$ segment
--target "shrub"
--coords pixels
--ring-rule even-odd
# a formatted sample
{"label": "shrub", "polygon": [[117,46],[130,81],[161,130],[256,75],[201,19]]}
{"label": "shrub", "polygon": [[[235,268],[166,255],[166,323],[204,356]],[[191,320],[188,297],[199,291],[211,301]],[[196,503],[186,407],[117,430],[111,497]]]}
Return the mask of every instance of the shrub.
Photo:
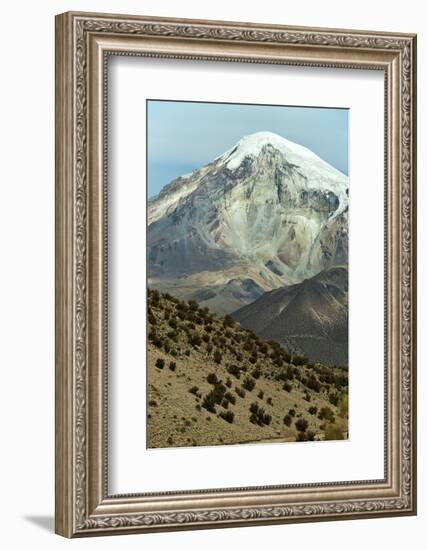
{"label": "shrub", "polygon": [[252,373],[253,378],[258,379],[259,379],[261,375],[261,371],[258,366],[252,371],[251,375]]}
{"label": "shrub", "polygon": [[234,326],[235,322],[234,321],[230,315],[226,315],[223,320],[223,326],[226,327],[230,327]]}
{"label": "shrub", "polygon": [[314,415],[318,414],[317,413],[317,409],[318,410],[316,406],[311,406],[308,410],[309,414]]}
{"label": "shrub", "polygon": [[189,344],[193,346],[191,347],[196,347],[200,346],[202,341],[201,340],[200,335],[196,332],[192,332],[188,337]]}
{"label": "shrub", "polygon": [[243,388],[237,387],[235,389],[236,393],[239,397],[244,398],[246,394],[245,390]]}
{"label": "shrub", "polygon": [[310,375],[305,383],[306,387],[307,387],[318,393],[319,393],[321,389],[321,385],[319,381],[314,375]]}
{"label": "shrub", "polygon": [[328,398],[329,396],[329,400],[332,405],[337,406],[339,402],[339,395],[336,393],[334,393],[330,392]]}
{"label": "shrub", "polygon": [[305,365],[308,363],[308,359],[304,356],[296,355],[297,356],[293,356],[292,361],[293,364],[297,366],[300,366]]}
{"label": "shrub", "polygon": [[292,391],[292,386],[289,382],[285,382],[283,386],[283,388],[287,393],[288,391],[288,393]]}
{"label": "shrub", "polygon": [[214,373],[209,373],[206,379],[209,384],[216,385],[219,381],[216,374]]}
{"label": "shrub", "polygon": [[192,386],[194,387],[190,388],[189,393],[191,393],[198,397],[201,397],[201,395],[199,391],[199,387],[197,386]]}
{"label": "shrub", "polygon": [[154,315],[150,312],[148,316],[148,320],[150,324],[155,325],[156,325],[156,319]]}
{"label": "shrub", "polygon": [[296,413],[295,409],[291,408],[293,409],[289,409],[288,413],[291,417],[295,417]]}
{"label": "shrub", "polygon": [[176,318],[172,317],[173,318],[170,318],[168,322],[169,326],[173,329],[177,329],[178,324]]}
{"label": "shrub", "polygon": [[249,408],[249,411],[252,413],[256,414],[258,412],[259,408],[258,403],[254,402],[253,404],[252,402]]}
{"label": "shrub", "polygon": [[234,419],[234,413],[231,411],[225,411],[219,413],[219,416],[229,423],[233,423]]}
{"label": "shrub", "polygon": [[231,388],[232,384],[232,382],[230,378],[228,376],[225,383],[228,388]]}
{"label": "shrub", "polygon": [[273,402],[271,397],[268,397],[266,401],[268,405],[269,404],[271,406],[273,406]]}
{"label": "shrub", "polygon": [[155,407],[157,406],[157,402],[154,400],[150,400],[149,402],[149,406]]}
{"label": "shrub", "polygon": [[283,360],[287,363],[289,363],[291,360],[291,356],[285,349],[283,352],[282,350],[282,354]]}
{"label": "shrub", "polygon": [[256,353],[252,353],[251,357],[249,358],[249,362],[252,364],[256,364],[258,360],[258,357]]}
{"label": "shrub", "polygon": [[214,361],[218,364],[220,364],[222,360],[222,355],[220,351],[218,350],[217,349],[214,353]]}
{"label": "shrub", "polygon": [[204,334],[203,332],[202,339],[205,343],[209,343],[210,342],[210,338],[209,334],[205,332]]}
{"label": "shrub", "polygon": [[199,307],[196,301],[191,300],[188,302],[188,306],[190,310],[190,311],[194,312],[198,310]]}
{"label": "shrub", "polygon": [[171,352],[170,351],[170,345],[166,340],[164,343],[164,351],[167,353]]}
{"label": "shrub", "polygon": [[295,422],[295,426],[299,432],[305,432],[308,426],[308,424],[307,420],[303,418],[300,418]]}
{"label": "shrub", "polygon": [[294,378],[294,369],[290,366],[288,366],[286,370],[286,376],[289,381],[292,381]]}
{"label": "shrub", "polygon": [[172,330],[167,333],[167,337],[173,341],[176,342],[178,341],[178,334],[176,330]]}
{"label": "shrub", "polygon": [[264,393],[263,391],[259,391],[258,396],[258,398],[262,400],[264,397]]}
{"label": "shrub", "polygon": [[333,411],[328,407],[322,407],[319,412],[318,417],[320,420],[326,420],[331,423],[335,423],[335,417]]}
{"label": "shrub", "polygon": [[213,348],[212,344],[209,343],[206,348],[206,349],[209,355],[212,352]]}
{"label": "shrub", "polygon": [[203,399],[201,406],[207,410],[212,413],[216,413],[215,402],[214,396],[213,395],[211,391],[210,393],[206,395]]}
{"label": "shrub", "polygon": [[313,431],[309,430],[306,433],[307,440],[310,441],[314,441],[315,439],[315,433]]}
{"label": "shrub", "polygon": [[256,424],[260,426],[269,425],[272,419],[271,415],[265,413],[264,409],[259,407],[257,403],[251,403],[249,410],[251,413],[249,419],[251,423]]}
{"label": "shrub", "polygon": [[157,348],[161,349],[162,347],[162,341],[161,337],[157,334],[155,330],[154,329],[150,331],[148,337],[150,342],[151,341]]}
{"label": "shrub", "polygon": [[187,349],[185,350],[185,354],[188,358],[189,357],[191,353],[189,349]]}
{"label": "shrub", "polygon": [[176,369],[176,362],[172,361],[169,364],[169,368],[171,371],[175,371]]}
{"label": "shrub", "polygon": [[236,401],[236,399],[234,395],[230,392],[228,391],[224,394],[224,398],[228,400],[228,401],[234,405],[235,405]]}
{"label": "shrub", "polygon": [[160,358],[159,357],[156,361],[155,366],[159,369],[163,369],[165,365],[165,363],[164,359]]}
{"label": "shrub", "polygon": [[292,417],[288,414],[284,416],[283,421],[286,426],[290,427],[292,422]]}
{"label": "shrub", "polygon": [[240,380],[240,376],[241,370],[238,366],[234,365],[231,365],[227,367],[227,371],[236,378]]}
{"label": "shrub", "polygon": [[254,388],[256,383],[254,379],[250,377],[246,377],[242,385],[245,390],[252,391]]}
{"label": "shrub", "polygon": [[311,400],[311,398],[310,393],[309,395],[306,391],[304,395],[304,400],[307,400],[305,401],[310,402]]}

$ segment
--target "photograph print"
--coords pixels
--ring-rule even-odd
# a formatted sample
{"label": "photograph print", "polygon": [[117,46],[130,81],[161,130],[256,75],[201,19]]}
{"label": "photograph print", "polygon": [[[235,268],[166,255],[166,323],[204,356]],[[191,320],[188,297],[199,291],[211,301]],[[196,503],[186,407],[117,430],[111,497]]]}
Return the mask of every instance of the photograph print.
{"label": "photograph print", "polygon": [[147,100],[147,448],[154,448],[318,441],[348,439],[348,259],[349,242],[348,109],[160,100]]}

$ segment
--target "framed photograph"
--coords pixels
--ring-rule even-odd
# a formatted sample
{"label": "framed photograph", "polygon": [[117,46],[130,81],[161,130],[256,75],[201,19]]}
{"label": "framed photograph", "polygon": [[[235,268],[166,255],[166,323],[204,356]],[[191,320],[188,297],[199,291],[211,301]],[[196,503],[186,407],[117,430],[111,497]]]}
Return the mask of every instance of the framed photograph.
{"label": "framed photograph", "polygon": [[416,347],[415,318],[416,36],[411,34],[340,30],[69,12],[56,17],[56,533],[69,537],[407,515],[416,514]]}

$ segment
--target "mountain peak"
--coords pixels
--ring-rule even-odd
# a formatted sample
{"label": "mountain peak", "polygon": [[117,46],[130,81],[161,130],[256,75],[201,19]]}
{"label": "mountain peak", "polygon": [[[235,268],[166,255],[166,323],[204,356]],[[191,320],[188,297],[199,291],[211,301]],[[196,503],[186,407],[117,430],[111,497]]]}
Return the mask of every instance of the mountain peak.
{"label": "mountain peak", "polygon": [[235,170],[247,156],[257,157],[265,146],[271,146],[280,152],[292,162],[298,161],[303,162],[316,159],[323,162],[317,155],[307,148],[289,140],[273,132],[267,131],[260,131],[245,136],[240,139],[236,145],[219,157],[226,165],[229,170]]}

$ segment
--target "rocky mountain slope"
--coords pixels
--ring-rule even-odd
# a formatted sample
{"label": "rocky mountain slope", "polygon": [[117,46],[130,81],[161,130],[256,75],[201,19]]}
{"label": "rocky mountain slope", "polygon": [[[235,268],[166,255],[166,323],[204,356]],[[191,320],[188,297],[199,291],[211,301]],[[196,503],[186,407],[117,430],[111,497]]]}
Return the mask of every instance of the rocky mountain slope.
{"label": "rocky mountain slope", "polygon": [[244,329],[229,316],[222,317],[192,302],[183,302],[170,295],[148,290],[148,362],[147,379],[148,393],[147,444],[148,448],[248,443],[343,439],[348,438],[348,374],[346,370],[308,362],[305,358],[291,355],[279,343],[263,341],[251,331]]}
{"label": "rocky mountain slope", "polygon": [[329,364],[348,365],[348,271],[346,266],[328,268],[315,276],[300,283],[266,293],[251,304],[231,314],[242,326],[252,330],[262,338],[278,341],[293,351],[307,355],[311,360],[325,362]]}
{"label": "rocky mountain slope", "polygon": [[348,203],[348,178],[309,150],[274,133],[261,132],[244,137],[231,149],[202,168],[173,181],[148,203],[148,282],[151,287],[170,292],[182,299],[192,299],[220,313],[229,313],[254,301],[267,291],[298,283],[331,266],[346,264],[348,255],[347,219]]}

